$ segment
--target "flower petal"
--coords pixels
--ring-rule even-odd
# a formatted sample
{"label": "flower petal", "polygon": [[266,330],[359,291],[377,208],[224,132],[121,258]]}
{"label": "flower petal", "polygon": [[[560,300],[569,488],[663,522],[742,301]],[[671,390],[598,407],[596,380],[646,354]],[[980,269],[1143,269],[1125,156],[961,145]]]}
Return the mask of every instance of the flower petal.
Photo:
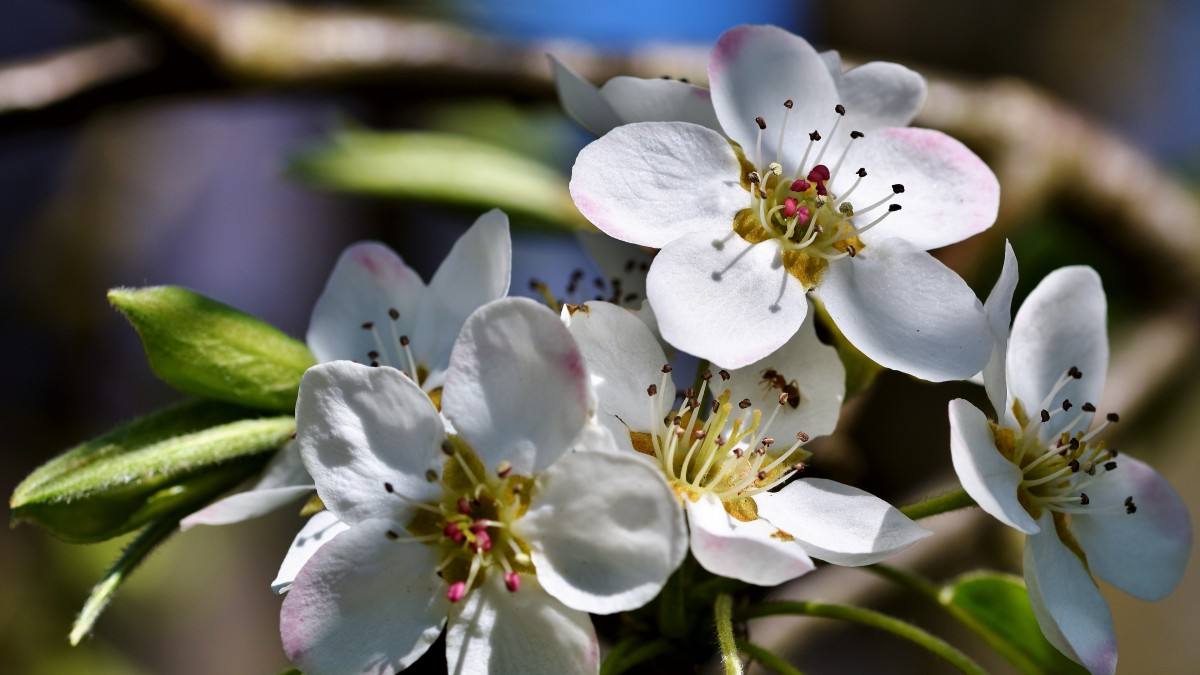
{"label": "flower petal", "polygon": [[286,554],[275,579],[272,583],[272,591],[278,594],[284,594],[289,590],[297,574],[321,547],[343,532],[349,530],[350,526],[340,520],[328,510],[322,510],[311,517],[297,534]]}
{"label": "flower petal", "polygon": [[[1021,401],[1030,415],[1038,414],[1037,407],[1059,379],[1070,367],[1080,368],[1083,378],[1069,382],[1047,407],[1054,408],[1067,398],[1079,407],[1086,402],[1098,403],[1103,392],[1108,364],[1108,342],[1106,324],[1106,299],[1100,278],[1091,267],[1073,266],[1058,269],[1046,276],[1028,296],[1016,314],[1009,342],[1007,364],[1007,380],[1010,394]],[[1058,413],[1047,423],[1042,425],[1042,438],[1050,438],[1063,431],[1076,415],[1072,413]]]}
{"label": "flower petal", "polygon": [[1023,477],[1022,470],[997,450],[992,432],[985,415],[966,400],[956,399],[949,402],[950,442],[952,460],[957,476],[964,489],[983,510],[1007,525],[1028,534],[1035,534],[1040,531],[1037,523],[1018,501],[1018,489]]}
{"label": "flower petal", "polygon": [[[726,385],[731,392],[731,401],[747,399],[765,415],[776,414],[767,433],[782,440],[785,448],[800,431],[814,438],[832,433],[836,426],[845,392],[845,370],[834,348],[822,343],[816,336],[814,313],[810,311],[795,336],[773,353],[751,365],[732,371]],[[765,378],[767,370],[772,370],[786,383],[794,383],[799,396],[796,406],[790,401],[780,407],[779,398],[783,391]]]}
{"label": "flower petal", "polygon": [[[1162,476],[1147,464],[1127,456],[1116,458],[1117,467],[1089,485],[1086,491],[1090,499],[1089,509],[1095,509],[1095,515],[1086,512],[1075,514],[1071,522],[1072,531],[1086,554],[1090,570],[1104,580],[1139,598],[1152,601],[1161,599],[1170,593],[1181,580],[1187,564],[1192,542],[1192,528],[1187,508],[1178,494]],[[1132,514],[1126,513],[1123,501],[1132,495],[1137,510]]]}
{"label": "flower petal", "polygon": [[820,57],[827,68],[836,85],[840,85],[840,79],[843,73],[840,53],[836,50],[827,50],[819,53]]}
{"label": "flower petal", "polygon": [[454,347],[442,399],[443,412],[460,435],[468,441],[486,466],[493,469],[502,461],[509,461],[518,474],[532,474],[550,465],[573,444],[593,409],[588,372],[581,353],[567,328],[551,310],[527,298],[505,298],[480,308],[468,318]]}
{"label": "flower petal", "polygon": [[327,509],[351,525],[370,518],[393,517],[403,520],[402,514],[409,512],[408,500],[426,501],[438,498],[440,488],[426,477],[428,472],[440,473],[443,458],[439,449],[444,435],[441,419],[427,396],[407,377],[391,367],[373,368],[346,361],[337,361],[310,368],[303,377],[297,403],[297,441],[305,464]]}
{"label": "flower petal", "polygon": [[926,98],[926,83],[921,75],[899,64],[888,62],[870,62],[853,68],[837,77],[838,97],[847,110],[846,117],[842,124],[844,129],[855,129],[866,132],[889,127],[906,127],[920,110]]}
{"label": "flower petal", "polygon": [[590,619],[586,613],[566,607],[544,591],[535,576],[522,576],[520,590],[514,593],[507,591],[500,575],[493,574],[465,599],[461,608],[451,619],[446,635],[446,659],[449,673],[504,675],[515,673],[531,675],[594,675],[599,669],[599,645]]}
{"label": "flower petal", "polygon": [[713,109],[709,91],[702,87],[671,79],[647,79],[624,76],[611,78],[600,89],[600,94],[616,112],[623,123],[659,121],[689,122],[706,127],[720,133],[722,129]]}
{"label": "flower petal", "polygon": [[677,499],[657,467],[643,456],[582,449],[565,455],[538,478],[538,490],[528,511],[515,525],[529,544],[539,580],[548,592],[569,607],[601,615],[638,608],[655,597],[687,553],[687,533]]}
{"label": "flower petal", "polygon": [[[369,364],[368,352],[381,351],[380,363],[403,364],[398,345],[392,345],[389,309],[397,310],[400,317],[395,326],[397,334],[411,333],[416,311],[426,285],[389,247],[377,242],[361,242],[349,246],[341,255],[313,311],[307,335],[307,344],[319,363],[343,359]],[[363,327],[367,322],[373,322],[376,332]]]}
{"label": "flower petal", "polygon": [[629,298],[628,302],[622,298],[620,304],[634,309],[639,301],[645,299],[646,275],[650,264],[657,251],[618,240],[601,233],[591,232],[581,232],[576,234],[576,238],[588,256],[596,265],[605,279],[619,279],[623,296]]}
{"label": "flower petal", "polygon": [[[902,210],[890,213],[885,220],[862,235],[868,246],[889,237],[901,238],[922,249],[934,249],[960,241],[991,227],[997,216],[999,201],[999,184],[994,174],[982,160],[957,140],[939,131],[915,128],[885,128],[868,133],[854,144],[846,158],[844,167],[834,179],[834,193],[845,192],[856,180],[855,167],[865,168],[868,173],[854,193],[856,205],[862,206],[893,194],[893,185],[903,185],[904,191],[888,204],[901,204]],[[884,206],[856,214],[854,221],[859,228],[884,214]]]}
{"label": "flower petal", "polygon": [[798,577],[814,569],[814,564],[803,548],[796,541],[787,541],[780,537],[778,529],[763,519],[746,522],[731,518],[719,500],[710,494],[698,500],[685,502],[691,534],[690,549],[697,562],[711,573],[762,586],[774,586]]}
{"label": "flower petal", "polygon": [[[803,39],[774,26],[744,25],[725,31],[718,40],[710,58],[708,70],[713,106],[726,134],[741,145],[749,159],[762,167],[774,158],[781,128],[785,133],[782,144],[784,172],[792,173],[808,141],[807,134],[817,127],[825,135],[836,119],[837,90],[825,60]],[[755,121],[760,116],[766,124],[762,144],[765,157],[756,157],[755,150],[760,130]],[[788,98],[794,102],[790,112],[783,104]],[[785,111],[790,119],[785,130],[783,123]]]}
{"label": "flower petal", "polygon": [[455,340],[466,318],[478,308],[491,301],[504,297],[509,289],[511,273],[511,241],[508,218],[502,210],[494,209],[479,217],[471,228],[458,239],[431,280],[419,309],[412,349],[426,367],[435,371],[445,369]]}
{"label": "flower petal", "polygon": [[728,141],[718,133],[699,125],[680,122],[642,122],[617,127],[584,148],[576,159],[569,187],[574,202],[584,216],[609,236],[630,243],[657,248],[685,234],[698,231],[719,235],[731,232],[734,214],[749,205],[749,193],[739,185],[740,165]]}
{"label": "flower petal", "polygon": [[795,480],[776,493],[761,493],[755,496],[759,517],[794,537],[809,555],[838,565],[859,566],[875,563],[932,534],[886,502],[867,492],[830,480],[816,478]]}
{"label": "flower petal", "polygon": [[664,377],[661,370],[668,360],[653,333],[634,313],[607,302],[589,302],[580,310],[569,315],[569,329],[585,359],[600,413],[618,418],[629,430],[645,432],[658,429],[664,412],[652,411],[647,387],[652,384],[658,389],[659,400],[674,404],[675,386],[669,375]]}
{"label": "flower petal", "polygon": [[285,653],[294,664],[310,675],[358,673],[384,674],[402,670],[418,659],[438,637],[448,609],[442,582],[434,573],[437,562],[437,550],[426,545],[391,541],[385,533],[396,525],[382,519],[361,522],[320,548],[299,573],[284,600],[280,616],[280,632]]}
{"label": "flower petal", "polygon": [[197,525],[222,525],[240,522],[261,516],[294,502],[315,490],[314,482],[305,469],[296,442],[289,442],[272,457],[260,476],[248,489],[237,492],[206,506],[183,519],[180,524],[181,531]]}
{"label": "flower petal", "polygon": [[798,331],[807,313],[808,307],[803,285],[781,266],[778,245],[772,241],[751,244],[734,235],[718,241],[710,235],[697,233],[673,242],[662,250],[651,265],[647,281],[647,292],[664,339],[676,348],[728,368],[739,368],[764,358],[785,344]]}
{"label": "flower petal", "polygon": [[1027,537],[1024,558],[1024,575],[1034,613],[1045,637],[1065,655],[1086,667],[1094,675],[1111,675],[1116,672],[1117,650],[1110,609],[1080,559],[1060,541],[1050,514],[1044,514],[1040,521],[1041,533]]}
{"label": "flower petal", "polygon": [[555,86],[560,103],[567,114],[579,124],[597,136],[602,135],[622,123],[616,113],[600,93],[599,89],[576,73],[552,55],[547,55],[552,68]]}
{"label": "flower petal", "polygon": [[867,356],[883,366],[934,382],[967,378],[980,371],[989,357],[992,341],[982,306],[971,290],[958,275],[927,253],[901,240],[891,239],[871,245],[852,259],[842,259],[831,264],[816,291],[834,321],[850,342]]}
{"label": "flower petal", "polygon": [[1005,241],[1005,255],[1002,270],[983,307],[992,333],[994,342],[990,358],[982,373],[984,386],[998,421],[1014,420],[1007,401],[1006,359],[1012,313],[1011,308],[1012,299],[1018,280],[1018,269],[1016,257],[1011,244]]}

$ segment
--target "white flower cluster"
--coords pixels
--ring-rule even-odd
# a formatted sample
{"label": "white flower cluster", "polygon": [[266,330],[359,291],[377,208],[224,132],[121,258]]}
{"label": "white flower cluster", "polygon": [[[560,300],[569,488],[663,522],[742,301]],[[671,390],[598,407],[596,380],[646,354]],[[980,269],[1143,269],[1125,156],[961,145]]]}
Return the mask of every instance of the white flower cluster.
{"label": "white flower cluster", "polygon": [[[1093,426],[1107,366],[1106,306],[1100,280],[1090,268],[1065,267],[1044,279],[1008,324],[1018,268],[1010,248],[997,286],[983,304],[959,277],[927,252],[986,230],[996,218],[1000,186],[987,166],[961,143],[937,131],[907,127],[925,99],[924,79],[896,63],[869,63],[844,72],[839,59],[776,27],[742,26],[723,34],[711,55],[708,90],[684,82],[617,77],[598,89],[553,62],[565,110],[599,137],[578,156],[569,187],[578,209],[607,236],[654,254],[644,281],[646,303],[639,313],[602,301],[564,306],[560,315],[528,299],[508,298],[511,244],[504,214],[486,213],[459,242],[428,285],[382,244],[362,243],[344,252],[313,315],[307,343],[321,363],[307,372],[299,392],[296,438],[251,490],[227,498],[190,517],[186,525],[235,522],[295,501],[315,490],[324,507],[297,536],[274,585],[284,594],[280,631],[286,653],[305,673],[390,673],[409,667],[442,633],[451,673],[596,673],[600,651],[589,615],[633,610],[653,599],[689,552],[708,572],[758,585],[777,585],[814,569],[814,557],[838,565],[870,565],[932,534],[877,497],[831,480],[801,477],[808,440],[834,432],[845,391],[845,372],[835,349],[817,339],[814,304],[819,302],[847,341],[878,364],[930,381],[962,380],[982,372],[995,420],[961,399],[950,403],[952,461],[964,488],[986,512],[1028,535],[1024,570],[1033,607],[1046,638],[1093,673],[1114,673],[1116,656],[1111,618],[1093,576],[1148,600],[1164,596],[1179,582],[1191,544],[1190,520],[1177,494],[1149,467],[1106,446],[1099,436],[1115,415]],[[663,343],[713,366],[683,392],[677,388]]]}

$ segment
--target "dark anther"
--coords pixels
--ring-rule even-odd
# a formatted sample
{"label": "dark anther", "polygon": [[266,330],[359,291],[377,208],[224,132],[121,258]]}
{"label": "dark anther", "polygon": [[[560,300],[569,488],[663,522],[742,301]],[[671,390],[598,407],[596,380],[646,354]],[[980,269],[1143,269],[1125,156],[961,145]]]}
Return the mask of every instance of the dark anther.
{"label": "dark anther", "polygon": [[845,115],[846,109],[845,111],[845,107],[841,104],[837,104],[835,107],[835,112],[839,115]]}
{"label": "dark anther", "polygon": [[668,364],[664,364],[661,369],[661,372],[665,374],[670,373],[672,372],[673,368],[669,363]]}
{"label": "dark anther", "polygon": [[730,373],[726,370],[722,369],[718,373],[722,381],[728,381],[731,377]]}
{"label": "dark anther", "polygon": [[857,175],[861,178],[865,177],[867,176],[867,172],[865,168],[860,168],[856,171],[856,175]]}
{"label": "dark anther", "polygon": [[389,317],[393,320],[398,320],[400,315],[399,311],[394,308],[389,308],[388,313]]}
{"label": "dark anther", "polygon": [[760,130],[766,130],[766,123],[763,117],[759,116],[754,119]]}
{"label": "dark anther", "polygon": [[650,384],[647,388],[647,394],[652,397],[657,394],[657,384]]}
{"label": "dark anther", "polygon": [[710,370],[705,370],[701,375],[701,379],[707,382],[707,381],[711,380],[712,374]]}
{"label": "dark anther", "polygon": [[376,360],[372,360],[369,364],[369,366],[374,368],[380,366],[380,363]]}
{"label": "dark anther", "polygon": [[769,447],[774,444],[775,440],[773,437],[765,437],[761,440],[761,444],[765,447]]}
{"label": "dark anther", "polygon": [[856,248],[852,245],[847,244],[846,252],[851,258],[856,257]]}
{"label": "dark anther", "polygon": [[1065,411],[1069,411],[1073,405],[1069,399],[1064,399],[1062,403],[1062,409]]}
{"label": "dark anther", "polygon": [[1124,504],[1127,514],[1132,514],[1136,512],[1137,508],[1133,501],[1133,497],[1131,495],[1125,499]]}
{"label": "dark anther", "polygon": [[714,414],[718,412],[720,407],[718,400],[714,399],[712,402],[711,407],[712,411]]}
{"label": "dark anther", "polygon": [[374,327],[374,323],[369,321],[361,324],[361,328],[364,330],[370,330]]}
{"label": "dark anther", "polygon": [[821,141],[821,136],[817,130],[815,130],[809,134],[810,141]]}
{"label": "dark anther", "polygon": [[1068,376],[1077,379],[1082,379],[1082,373],[1077,367],[1073,366],[1068,370]]}
{"label": "dark anther", "polygon": [[1085,506],[1090,503],[1090,499],[1086,493],[1080,493],[1080,504]]}
{"label": "dark anther", "polygon": [[899,204],[892,204],[888,207],[889,212],[895,212],[901,210],[902,206]]}
{"label": "dark anther", "polygon": [[738,404],[740,409],[748,409],[752,404],[751,400],[748,398],[744,398]]}
{"label": "dark anther", "polygon": [[756,478],[760,481],[764,480],[767,476],[766,472],[760,470],[757,474]]}
{"label": "dark anther", "polygon": [[804,432],[798,432],[796,438],[802,443],[807,443],[810,439],[809,435]]}
{"label": "dark anther", "polygon": [[689,79],[685,77],[681,77],[677,80],[682,83],[689,83]]}
{"label": "dark anther", "polygon": [[1040,413],[1040,418],[1043,423],[1049,422],[1050,418],[1050,412],[1044,409]]}
{"label": "dark anther", "polygon": [[788,109],[792,109],[794,104],[792,99],[788,99],[783,103],[784,107]]}
{"label": "dark anther", "polygon": [[410,343],[409,337],[406,335],[402,335],[399,339],[401,346],[407,347]]}
{"label": "dark anther", "polygon": [[852,130],[850,134],[851,139],[856,139],[864,137],[863,132],[856,130]]}
{"label": "dark anther", "polygon": [[436,482],[438,478],[438,475],[436,471],[432,469],[428,469],[425,474],[425,477],[428,482]]}
{"label": "dark anther", "polygon": [[373,350],[369,352],[368,353],[368,357],[373,360],[378,359],[380,353],[374,350]]}
{"label": "dark anther", "polygon": [[391,540],[395,540],[399,538],[399,534],[392,530],[388,530],[386,533],[386,537]]}
{"label": "dark anther", "polygon": [[623,303],[630,303],[634,301],[639,297],[637,293],[631,292],[626,294],[623,298]]}
{"label": "dark anther", "polygon": [[453,445],[449,440],[445,440],[441,445],[441,449],[443,453],[449,456],[454,456],[454,449]]}
{"label": "dark anther", "polygon": [[895,194],[900,194],[905,192],[904,184],[893,184],[892,189]]}
{"label": "dark anther", "polygon": [[1080,469],[1080,462],[1076,459],[1072,459],[1068,464],[1069,468],[1073,473],[1077,473]]}
{"label": "dark anther", "polygon": [[1090,413],[1094,413],[1096,410],[1095,406],[1089,402],[1085,402],[1081,407],[1082,411]]}
{"label": "dark anther", "polygon": [[1080,446],[1080,441],[1076,438],[1071,438],[1069,442],[1069,446],[1071,450],[1078,450]]}
{"label": "dark anther", "polygon": [[1103,464],[1105,471],[1111,471],[1117,468],[1117,463],[1114,461],[1109,461]]}
{"label": "dark anther", "polygon": [[1115,423],[1119,422],[1119,415],[1116,413],[1108,413],[1106,417],[1107,421],[1112,422],[1110,423]]}
{"label": "dark anther", "polygon": [[393,493],[394,491],[394,486],[389,482],[385,482],[384,485],[385,491],[389,493]]}

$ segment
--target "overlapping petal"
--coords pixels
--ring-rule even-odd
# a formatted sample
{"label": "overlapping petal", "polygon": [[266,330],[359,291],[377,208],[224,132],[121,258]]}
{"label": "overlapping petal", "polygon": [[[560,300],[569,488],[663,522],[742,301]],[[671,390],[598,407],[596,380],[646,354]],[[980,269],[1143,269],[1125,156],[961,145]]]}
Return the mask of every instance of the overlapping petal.
{"label": "overlapping petal", "polygon": [[651,121],[673,121],[694,123],[719,132],[723,131],[713,108],[709,91],[702,87],[672,79],[647,79],[624,76],[619,76],[609,80],[600,89],[600,93],[624,123]]}
{"label": "overlapping petal", "polygon": [[951,456],[955,471],[964,489],[982,509],[1002,522],[1027,534],[1036,534],[1041,529],[1018,500],[1018,489],[1023,477],[1022,470],[998,451],[986,416],[966,400],[956,399],[949,402],[950,438]]}
{"label": "overlapping petal", "polygon": [[328,510],[322,510],[311,517],[294,538],[286,554],[275,579],[272,583],[272,591],[282,594],[288,591],[298,573],[320,548],[338,535],[348,530],[350,526],[341,521]]}
{"label": "overlapping petal", "polygon": [[927,91],[925,80],[921,75],[899,64],[888,62],[869,62],[853,68],[835,77],[839,99],[847,111],[843,126],[848,129],[856,129],[866,132],[889,127],[906,127],[923,107]]}
{"label": "overlapping petal", "polygon": [[783,583],[813,570],[815,566],[801,546],[781,535],[778,528],[762,519],[743,521],[732,518],[718,499],[710,494],[697,500],[685,502],[690,532],[690,548],[698,563],[711,573],[758,585],[771,586]]}
{"label": "overlapping petal", "polygon": [[578,123],[599,137],[619,125],[623,122],[601,94],[598,88],[580,76],[553,55],[547,55],[553,71],[554,81],[559,100],[565,112]]}
{"label": "overlapping petal", "polygon": [[987,365],[982,372],[984,385],[998,422],[1014,421],[1007,399],[1008,395],[1006,371],[1008,343],[1012,313],[1011,308],[1012,299],[1018,280],[1018,268],[1015,254],[1010,243],[1006,241],[1003,266],[999,276],[984,304],[984,309],[994,341],[992,352]]}
{"label": "overlapping petal", "polygon": [[222,525],[240,522],[261,516],[295,502],[314,491],[315,487],[304,466],[296,442],[290,442],[278,451],[271,459],[258,479],[248,488],[225,497],[189,515],[181,521],[180,526],[183,530],[199,525]]}

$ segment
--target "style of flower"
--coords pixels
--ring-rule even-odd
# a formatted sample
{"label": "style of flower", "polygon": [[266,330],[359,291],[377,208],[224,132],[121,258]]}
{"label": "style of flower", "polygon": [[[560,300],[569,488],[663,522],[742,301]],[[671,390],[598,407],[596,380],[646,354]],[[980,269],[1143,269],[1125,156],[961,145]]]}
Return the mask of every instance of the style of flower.
{"label": "style of flower", "polygon": [[324,540],[296,575],[282,606],[280,631],[285,652],[305,673],[391,673],[411,665],[446,628],[446,657],[451,673],[595,673],[600,651],[587,612],[604,614],[637,608],[655,596],[686,553],[684,524],[670,489],[647,459],[617,452],[610,434],[594,422],[588,371],[574,339],[553,312],[525,298],[508,298],[489,303],[468,318],[450,356],[439,411],[413,380],[394,368],[339,361],[315,366],[304,375],[297,408],[298,442],[303,460],[327,509]]}
{"label": "style of flower", "polygon": [[834,431],[844,393],[845,372],[833,348],[819,343],[811,319],[804,323],[791,343],[748,367],[704,375],[697,390],[687,390],[679,403],[665,354],[650,329],[628,311],[605,302],[591,302],[563,314],[587,361],[598,402],[598,417],[626,451],[651,456],[673,489],[690,525],[690,551],[707,571],[755,584],[776,585],[814,569],[810,556],[843,565],[872,564],[930,534],[887,503],[863,491],[825,479],[796,477],[809,453],[802,448],[810,438]]}
{"label": "style of flower", "polygon": [[712,104],[723,133],[689,122],[638,122],[616,127],[588,146],[578,156],[569,187],[577,207],[599,229],[616,239],[660,250],[649,270],[647,293],[666,341],[682,350],[731,367],[743,367],[777,350],[798,330],[808,312],[807,291],[816,294],[846,337],[865,354],[882,365],[930,380],[960,379],[977,373],[987,359],[991,343],[980,303],[961,279],[925,251],[962,240],[989,227],[997,214],[999,189],[994,175],[979,158],[956,140],[933,130],[905,128],[923,101],[925,84],[915,73],[895,64],[873,63],[834,76],[830,63],[800,38],[774,27],[744,26],[727,31],[716,44],[709,66]]}
{"label": "style of flower", "polygon": [[[314,308],[307,335],[307,344],[319,363],[343,359],[366,364],[389,365],[405,373],[437,400],[452,346],[466,317],[477,308],[508,293],[511,269],[511,243],[507,215],[496,209],[482,215],[454,245],[428,285],[390,248],[379,242],[357,242],[343,251]],[[232,494],[183,519],[182,527],[231,524],[264,515],[312,493],[314,485],[292,443],[277,452],[262,474],[248,489]]]}
{"label": "style of flower", "polygon": [[1010,306],[1017,279],[1017,261],[1009,246],[1001,275],[985,305],[996,338],[993,356],[983,374],[986,390],[998,418],[993,422],[965,399],[949,402],[952,460],[964,489],[987,513],[1027,535],[1024,556],[1024,575],[1034,612],[1045,637],[1066,655],[1097,675],[1115,672],[1117,652],[1110,611],[1093,580],[1094,575],[1139,598],[1156,601],[1171,592],[1184,572],[1191,545],[1191,523],[1183,502],[1162,476],[1144,463],[1107,446],[1099,436],[1120,418],[1109,412],[1093,427],[1107,370],[1106,298],[1098,275],[1089,267],[1063,267],[1044,278],[1023,303],[1009,329]]}

